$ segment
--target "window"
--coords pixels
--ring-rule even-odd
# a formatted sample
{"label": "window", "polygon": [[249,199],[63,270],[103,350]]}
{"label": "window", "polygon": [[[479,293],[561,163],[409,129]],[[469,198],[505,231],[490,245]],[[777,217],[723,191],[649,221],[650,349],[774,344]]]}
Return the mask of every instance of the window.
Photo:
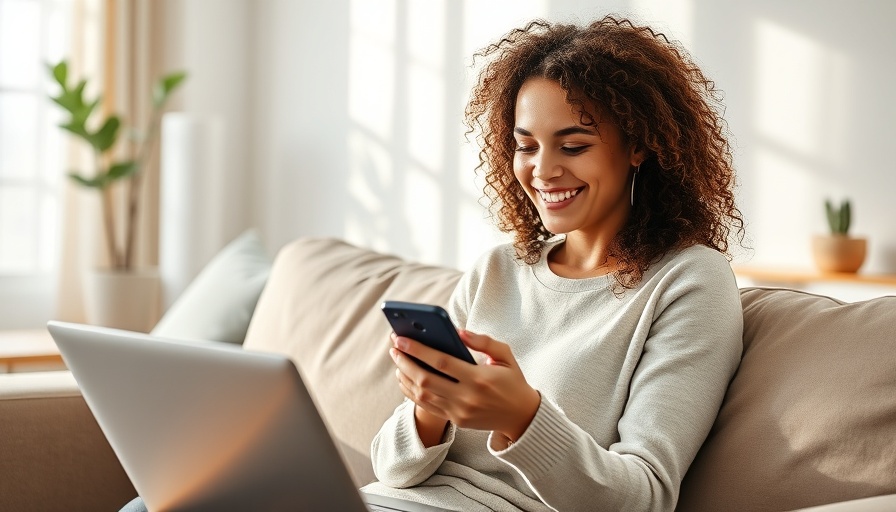
{"label": "window", "polygon": [[60,216],[60,186],[63,178],[61,170],[65,168],[65,135],[58,127],[62,115],[47,97],[51,84],[45,63],[58,61],[69,53],[71,9],[70,0],[0,0],[0,329],[40,326],[52,314]]}

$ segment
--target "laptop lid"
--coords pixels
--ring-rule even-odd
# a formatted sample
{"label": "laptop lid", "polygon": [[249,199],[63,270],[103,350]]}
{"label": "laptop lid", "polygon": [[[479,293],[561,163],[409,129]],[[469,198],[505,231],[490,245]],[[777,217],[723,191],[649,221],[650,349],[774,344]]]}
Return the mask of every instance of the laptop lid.
{"label": "laptop lid", "polygon": [[[368,510],[293,363],[282,355],[248,351],[230,344],[171,340],[128,331],[53,321],[47,326],[101,428],[149,510],[322,510],[361,511]],[[392,499],[386,501],[397,510],[415,510],[414,503],[406,507]],[[379,497],[365,496],[373,504]],[[421,505],[420,510],[435,510]]]}

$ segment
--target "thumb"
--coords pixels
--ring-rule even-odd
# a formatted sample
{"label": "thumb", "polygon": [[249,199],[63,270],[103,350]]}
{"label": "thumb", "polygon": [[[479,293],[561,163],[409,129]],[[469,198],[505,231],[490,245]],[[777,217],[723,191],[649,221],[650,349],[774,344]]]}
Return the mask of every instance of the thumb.
{"label": "thumb", "polygon": [[488,336],[461,329],[458,332],[465,345],[472,350],[487,355],[488,359],[485,364],[495,365],[496,364],[505,364],[513,359],[508,346],[505,344],[497,341]]}

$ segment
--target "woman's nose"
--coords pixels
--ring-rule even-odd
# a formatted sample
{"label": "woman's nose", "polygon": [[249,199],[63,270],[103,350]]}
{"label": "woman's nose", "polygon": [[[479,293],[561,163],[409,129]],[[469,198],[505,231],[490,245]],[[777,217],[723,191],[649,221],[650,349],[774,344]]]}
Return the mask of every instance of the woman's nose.
{"label": "woman's nose", "polygon": [[543,152],[542,152],[533,159],[533,168],[532,173],[533,177],[543,180],[548,180],[557,177],[562,174],[563,170],[562,166]]}

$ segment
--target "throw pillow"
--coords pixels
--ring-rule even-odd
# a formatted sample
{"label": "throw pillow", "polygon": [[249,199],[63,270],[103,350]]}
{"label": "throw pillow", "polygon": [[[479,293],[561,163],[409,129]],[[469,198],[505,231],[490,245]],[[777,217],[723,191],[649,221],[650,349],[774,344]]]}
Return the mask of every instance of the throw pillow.
{"label": "throw pillow", "polygon": [[245,338],[249,323],[259,297],[270,272],[272,261],[255,230],[249,230],[240,235],[220,251],[203,269],[165,313],[151,333],[156,336],[180,339],[217,341],[241,344]]}

